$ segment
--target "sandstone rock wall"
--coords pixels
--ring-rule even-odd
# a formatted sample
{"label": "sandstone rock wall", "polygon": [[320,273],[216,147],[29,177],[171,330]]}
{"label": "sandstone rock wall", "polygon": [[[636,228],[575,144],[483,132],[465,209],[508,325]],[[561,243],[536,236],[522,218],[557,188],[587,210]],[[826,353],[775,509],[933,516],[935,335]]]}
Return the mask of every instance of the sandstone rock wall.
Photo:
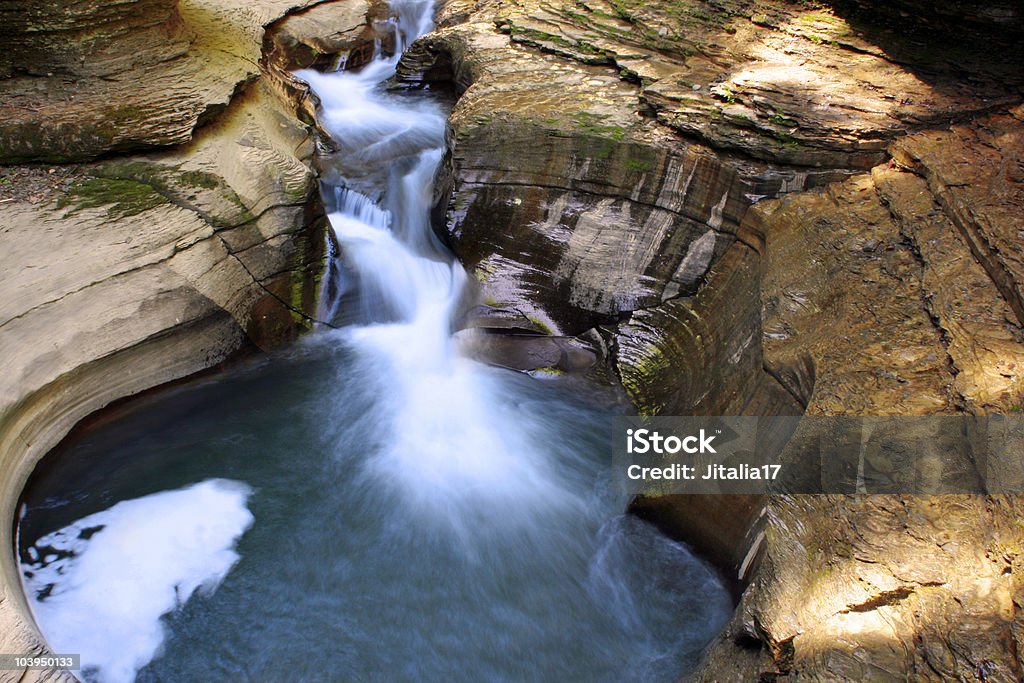
{"label": "sandstone rock wall", "polygon": [[[741,410],[762,384],[757,286],[757,234],[737,236],[738,221],[754,196],[809,182],[790,171],[774,172],[724,161],[705,148],[679,145],[670,131],[641,115],[637,87],[604,67],[563,60],[521,47],[491,24],[441,19],[453,24],[417,42],[400,65],[400,77],[408,83],[452,83],[461,95],[452,114],[448,179],[441,183],[451,197],[436,228],[477,279],[481,304],[464,324],[497,332],[592,339],[595,333],[604,341],[593,350],[607,361],[637,406],[650,411]],[[695,360],[684,337],[714,339],[703,348],[723,364]],[[698,294],[709,277],[735,283],[735,288],[705,288],[722,295]],[[699,373],[688,385],[673,380]],[[505,364],[516,366],[515,354],[505,354]],[[460,7],[449,5],[446,10],[457,19]],[[714,308],[725,315],[704,316]]]}
{"label": "sandstone rock wall", "polygon": [[[584,63],[608,65],[637,85],[644,111],[667,126],[719,149],[739,152],[749,158],[814,167],[867,168],[885,159],[888,142],[901,134],[1013,104],[1020,101],[1024,60],[1018,48],[1023,21],[1018,3],[954,3],[936,11],[935,3],[887,3],[880,11],[876,3],[804,3],[686,0],[679,2],[635,2],[631,0],[588,0],[552,3],[518,2],[496,5],[492,14],[513,41]],[[967,32],[960,27],[981,25],[987,31]]]}
{"label": "sandstone rock wall", "polygon": [[[344,51],[363,42],[370,32],[366,4],[324,3],[313,0],[265,0],[243,3],[214,0],[128,0],[121,2],[17,2],[6,0],[0,7],[0,29],[9,48],[0,59],[0,163],[17,163],[36,160],[58,163],[93,159],[104,154],[181,144],[190,141],[198,128],[224,110],[234,94],[259,77],[265,41],[273,48],[265,27],[286,15],[294,14],[303,17],[282,32],[282,47],[294,51],[297,63],[322,50]],[[325,5],[318,13],[309,14],[307,6]]]}
{"label": "sandstone rock wall", "polygon": [[[282,71],[308,53],[297,44],[356,51],[373,36],[370,17],[326,2],[290,15],[292,4],[267,2],[240,7],[199,2],[169,3],[125,2],[40,5],[24,16],[0,13],[0,22],[21,21],[15,49],[6,55],[16,76],[0,83],[15,92],[30,78],[47,87],[29,90],[43,102],[0,121],[0,153],[6,158],[87,158],[123,149],[174,144],[171,148],[72,166],[0,166],[0,353],[6,364],[0,387],[0,516],[13,520],[19,493],[37,460],[60,441],[76,423],[111,402],[212,367],[249,348],[276,348],[315,323],[327,235],[313,162],[317,144],[314,101],[306,87]],[[42,652],[45,646],[29,616],[13,554],[0,553],[0,652]],[[113,123],[121,133],[83,146],[82,129]],[[43,680],[62,677],[36,670],[0,673],[0,680]],[[182,54],[164,61],[168,30],[186,38]],[[114,118],[99,105],[134,107],[132,117]],[[33,50],[49,56],[53,76],[34,74],[40,63]],[[11,525],[0,527],[0,546],[12,548]],[[27,91],[20,91],[0,106],[13,112]],[[53,30],[37,36],[37,19]],[[38,129],[39,137],[21,139],[26,129]],[[56,42],[67,50],[49,53]]]}
{"label": "sandstone rock wall", "polygon": [[[970,124],[904,137],[893,146],[894,161],[821,192],[758,205],[747,220],[756,223],[766,236],[766,269],[763,288],[766,364],[786,365],[807,357],[816,370],[806,412],[813,415],[910,415],[1018,412],[1024,388],[1019,368],[1024,356],[1024,336],[1014,297],[1016,281],[1009,266],[1020,247],[1003,240],[1001,250],[980,248],[1024,228],[1018,167],[1023,154],[1018,108]],[[970,680],[1013,681],[1021,679],[1020,630],[1022,503],[1018,496],[832,496],[779,496],[767,502],[763,564],[725,635],[712,649],[699,680],[743,680],[764,675],[799,680]],[[955,454],[928,440],[920,448],[932,447],[946,467],[955,467]]]}
{"label": "sandstone rock wall", "polygon": [[[439,31],[420,42],[405,61],[402,77],[411,83],[453,83],[461,96],[452,116],[451,202],[437,229],[474,270],[485,306],[468,324],[495,330],[604,340],[595,350],[605,355],[636,408],[643,412],[847,415],[1009,412],[1020,409],[1022,344],[1019,290],[1021,125],[1020,17],[1013,3],[949,5],[934,13],[915,2],[895,2],[878,11],[867,3],[537,2],[449,2]],[[799,497],[703,500],[692,497],[640,497],[632,508],[751,582],[727,631],[707,652],[699,680],[1020,680],[1020,502],[1013,498]],[[697,168],[693,184],[674,167]]]}
{"label": "sandstone rock wall", "polygon": [[5,38],[5,49],[0,56],[0,77],[7,78],[16,75],[43,77],[63,76],[83,78],[98,74],[113,75],[147,63],[164,61],[186,54],[193,36],[181,18],[177,0],[132,0],[117,2],[86,1],[82,2],[49,2],[39,1],[17,2],[6,0],[0,4],[0,32]]}

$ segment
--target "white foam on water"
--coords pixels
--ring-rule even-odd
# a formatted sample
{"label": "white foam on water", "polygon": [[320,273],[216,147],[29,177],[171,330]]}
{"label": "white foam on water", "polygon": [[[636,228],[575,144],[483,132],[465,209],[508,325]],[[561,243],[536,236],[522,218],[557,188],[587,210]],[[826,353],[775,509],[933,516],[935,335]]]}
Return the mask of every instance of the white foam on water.
{"label": "white foam on water", "polygon": [[81,653],[82,670],[94,669],[90,677],[109,683],[132,682],[140,669],[158,655],[166,634],[160,617],[184,605],[194,593],[212,594],[239,559],[234,543],[255,521],[246,504],[252,490],[240,482],[212,479],[179,490],[163,492],[121,502],[38,539],[30,556],[44,558],[22,566],[28,596],[37,596],[32,603],[33,614],[55,653]]}
{"label": "white foam on water", "polygon": [[[564,587],[568,596],[582,585],[586,593],[564,607],[567,620],[595,605],[614,612],[621,632],[647,639],[642,603],[623,582],[635,562],[628,532],[600,546],[594,559],[591,545],[598,530],[597,499],[571,443],[562,443],[559,414],[550,415],[516,391],[508,376],[459,355],[451,332],[467,294],[467,273],[432,233],[430,221],[435,181],[445,150],[446,117],[438,104],[386,92],[379,84],[394,75],[399,55],[380,55],[355,73],[298,72],[320,96],[323,121],[340,150],[329,159],[337,183],[330,220],[334,237],[344,256],[328,270],[326,319],[344,304],[347,326],[324,334],[344,345],[347,359],[341,370],[373,386],[374,409],[356,417],[359,430],[338,432],[337,458],[354,458],[344,489],[381,516],[380,548],[402,552],[396,557],[419,558],[421,550],[442,550],[423,559],[447,563],[410,572],[422,582],[435,571],[451,571],[462,591],[452,610],[417,615],[414,600],[380,617],[384,627],[366,633],[396,633],[407,639],[425,638],[433,628],[422,619],[440,619],[439,639],[458,639],[458,650],[430,647],[429,652],[445,661],[423,670],[481,666],[476,678],[505,679],[486,675],[489,655],[465,653],[461,645],[518,648],[517,641],[543,643],[550,638],[535,639],[563,597],[538,599],[539,591],[504,582],[518,572]],[[195,592],[213,593],[239,559],[234,543],[253,522],[246,485],[211,479],[188,488],[122,502],[45,537],[27,550],[26,585],[38,622],[56,652],[79,653],[92,678],[115,683],[129,681],[159,653],[166,636],[161,617],[184,605]],[[430,0],[391,0],[399,52],[431,27],[433,4]],[[619,637],[609,643],[606,635],[602,647],[622,647],[621,657],[653,659]],[[353,641],[367,644],[371,658],[390,654],[387,640]],[[389,620],[424,625],[417,633],[392,629]],[[341,404],[353,398],[341,390],[320,399]],[[353,586],[331,583],[348,600]],[[498,635],[475,642],[474,629]],[[317,613],[290,616],[316,623]],[[518,594],[524,603],[507,602]]]}
{"label": "white foam on water", "polygon": [[[310,84],[320,99],[323,121],[344,153],[339,154],[341,185],[335,188],[336,210],[328,216],[347,265],[342,282],[359,296],[344,303],[363,310],[363,324],[349,326],[338,334],[354,352],[365,377],[379,385],[382,445],[365,453],[361,469],[375,487],[392,491],[404,507],[413,507],[416,519],[438,521],[467,541],[482,534],[481,516],[487,516],[487,529],[495,525],[540,528],[542,519],[558,513],[555,508],[584,506],[580,495],[557,473],[546,443],[538,442],[536,415],[503,413],[500,398],[509,390],[487,367],[458,355],[451,331],[469,279],[463,267],[439,243],[430,226],[435,177],[445,154],[446,116],[436,102],[388,94],[378,83],[394,74],[397,56],[382,56],[358,72],[325,74],[307,70],[296,73]],[[430,28],[431,2],[392,1],[401,44]],[[365,187],[365,171],[370,167],[380,170],[375,186]],[[345,173],[356,172],[361,190],[346,185]]]}

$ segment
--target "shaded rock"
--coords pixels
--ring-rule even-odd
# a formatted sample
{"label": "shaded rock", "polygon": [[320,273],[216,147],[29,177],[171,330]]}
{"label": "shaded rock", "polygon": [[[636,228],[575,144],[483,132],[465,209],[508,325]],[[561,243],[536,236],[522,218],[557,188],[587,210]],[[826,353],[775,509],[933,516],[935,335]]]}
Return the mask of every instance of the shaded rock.
{"label": "shaded rock", "polygon": [[305,68],[325,69],[358,68],[373,58],[375,45],[386,43],[389,50],[394,50],[393,26],[387,23],[391,13],[385,2],[360,0],[356,2],[331,2],[315,4],[291,14],[275,24],[271,33],[273,46],[264,56],[264,62],[281,71]]}
{"label": "shaded rock", "polygon": [[[1019,9],[1008,2],[991,9],[992,26],[1013,28],[949,40],[946,34],[980,14],[960,5],[937,17],[917,5],[908,9],[926,22],[901,19],[896,28],[877,12],[851,11],[850,5],[790,4],[767,2],[635,2],[588,0],[578,2],[494,4],[493,17],[515,41],[588,64],[606,64],[640,85],[642,101],[664,125],[720,149],[735,150],[756,159],[810,166],[869,167],[883,159],[888,142],[901,133],[1015,103],[1021,98],[1021,59],[1013,38],[1024,25]],[[959,18],[938,36],[927,25],[940,24],[951,14]],[[907,32],[906,25],[917,26],[918,32]]]}
{"label": "shaded rock", "polygon": [[458,130],[452,159],[457,170],[445,236],[464,264],[476,274],[486,302],[495,309],[521,310],[555,332],[575,334],[603,322],[617,321],[618,315],[697,291],[710,265],[731,245],[739,211],[744,204],[737,176],[705,156],[678,154],[585,131],[572,136],[529,125],[493,123]]}
{"label": "shaded rock", "polygon": [[483,361],[512,369],[556,375],[564,373],[583,373],[597,364],[599,359],[598,352],[591,346],[574,337],[556,337],[541,335],[518,335],[487,333],[471,330],[463,330],[455,335],[461,352]]}
{"label": "shaded rock", "polygon": [[637,496],[629,505],[629,512],[650,522],[668,534],[701,549],[702,555],[719,567],[729,569],[723,577],[736,595],[740,595],[752,570],[757,566],[754,562],[757,553],[760,549],[763,535],[759,521],[765,510],[764,496],[731,494],[733,495],[679,495]]}
{"label": "shaded rock", "polygon": [[618,327],[616,361],[622,382],[640,414],[659,415],[739,415],[757,391],[759,383],[765,379],[762,371],[759,291],[760,256],[748,243],[736,242],[708,275],[706,285],[693,297],[673,299],[653,308],[636,311],[628,322]]}
{"label": "shaded rock", "polygon": [[1002,45],[1018,39],[1024,34],[1024,8],[1013,0],[998,0],[982,2],[975,0],[940,5],[920,0],[899,0],[882,5],[864,0],[836,0],[833,4],[839,12],[865,24],[873,24],[879,27],[889,27],[895,39],[897,27],[904,36],[903,42],[917,43],[927,36],[942,36],[975,46],[985,41]]}
{"label": "shaded rock", "polygon": [[83,2],[4,2],[0,7],[0,31],[5,37],[5,50],[0,56],[0,78],[7,79],[17,75],[51,77],[58,74],[75,78],[99,75],[113,76],[145,64],[165,62],[185,54],[193,37],[180,16],[177,0],[130,0],[112,3],[87,0]]}

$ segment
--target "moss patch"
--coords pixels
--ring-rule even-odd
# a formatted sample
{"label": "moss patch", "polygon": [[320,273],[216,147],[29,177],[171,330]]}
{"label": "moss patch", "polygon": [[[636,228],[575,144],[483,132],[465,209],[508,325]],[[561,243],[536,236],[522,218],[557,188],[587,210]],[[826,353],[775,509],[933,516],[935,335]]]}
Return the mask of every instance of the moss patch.
{"label": "moss patch", "polygon": [[207,201],[200,201],[204,219],[217,229],[236,227],[255,220],[255,216],[233,189],[219,175],[201,170],[184,170],[179,167],[141,160],[117,160],[104,163],[93,171],[101,179],[115,181],[136,182],[150,187],[174,203],[191,208],[200,198],[204,191],[213,192],[236,208],[225,212],[216,211],[217,205]]}
{"label": "moss patch", "polygon": [[122,125],[138,121],[144,118],[145,114],[138,106],[129,105],[121,107],[111,107],[104,112],[104,118],[116,125]]}
{"label": "moss patch", "polygon": [[625,161],[624,167],[628,172],[641,173],[649,171],[652,167],[652,163],[650,160],[641,158],[630,158]]}
{"label": "moss patch", "polygon": [[604,123],[608,116],[583,111],[574,114],[572,118],[575,126],[583,132],[602,137],[607,137],[613,140],[618,141],[624,139],[625,135],[625,128],[615,125],[608,125]]}
{"label": "moss patch", "polygon": [[548,325],[538,318],[534,316],[526,316],[527,320],[539,331],[546,335],[551,336],[553,335],[553,331]]}
{"label": "moss patch", "polygon": [[73,185],[57,205],[61,208],[71,207],[71,212],[87,208],[108,207],[108,215],[112,218],[122,218],[135,215],[170,202],[150,185],[130,180],[99,178],[89,178]]}
{"label": "moss patch", "polygon": [[181,171],[178,175],[178,179],[181,184],[195,187],[199,187],[207,189],[217,189],[221,184],[220,178],[210,173],[196,170]]}

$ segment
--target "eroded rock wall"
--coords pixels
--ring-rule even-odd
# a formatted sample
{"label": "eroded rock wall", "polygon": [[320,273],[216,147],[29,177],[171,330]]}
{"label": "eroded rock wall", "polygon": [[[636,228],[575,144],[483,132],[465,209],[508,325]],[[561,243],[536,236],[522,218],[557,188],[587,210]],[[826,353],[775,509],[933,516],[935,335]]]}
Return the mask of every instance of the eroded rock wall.
{"label": "eroded rock wall", "polygon": [[[1021,247],[1000,237],[1024,229],[1019,165],[1024,153],[1018,108],[971,123],[909,136],[894,144],[892,162],[820,192],[759,204],[748,217],[766,236],[766,269],[763,287],[766,364],[795,367],[800,357],[815,368],[807,410],[810,415],[905,415],[1018,413],[1023,393],[1024,334],[1015,307],[1016,278],[1012,264]],[[1018,522],[1024,510],[1019,496],[858,496],[779,496],[768,501],[764,562],[725,635],[712,649],[700,680],[742,680],[765,675],[798,680],[1021,680],[1021,551],[1024,533]],[[956,467],[956,456],[929,436],[922,436],[921,450],[930,448],[946,467]],[[783,378],[797,387],[803,380],[795,373]]]}
{"label": "eroded rock wall", "polygon": [[867,168],[885,159],[888,142],[903,133],[1003,107],[1020,101],[1024,60],[1018,48],[1022,22],[1019,5],[1012,3],[946,3],[940,10],[928,3],[828,3],[684,0],[678,1],[587,0],[574,2],[501,4],[493,15],[513,41],[584,63],[608,65],[639,86],[639,97],[648,114],[672,129],[719,149],[739,152],[750,158],[813,167]]}
{"label": "eroded rock wall", "polygon": [[[681,144],[675,132],[651,117],[636,83],[602,64],[562,58],[521,44],[500,17],[485,22],[488,6],[467,15],[460,4],[448,4],[441,19],[442,28],[414,45],[398,69],[407,84],[452,84],[460,97],[452,114],[448,177],[440,184],[449,200],[436,229],[476,278],[479,304],[462,323],[489,332],[482,355],[493,362],[528,370],[581,371],[581,345],[627,395],[634,408],[646,414],[738,414],[747,410],[798,415],[801,405],[762,367],[760,286],[762,239],[757,231],[739,229],[740,218],[758,196],[802,189],[830,178],[829,173],[770,168],[744,160],[723,157],[701,145]],[[697,543],[734,577],[746,560],[763,504],[737,496],[716,500],[716,515],[692,500],[647,499],[633,509],[681,538]],[[562,352],[535,352],[541,343]]]}
{"label": "eroded rock wall", "polygon": [[[324,51],[345,52],[357,45],[364,45],[372,30],[371,5],[309,0],[264,0],[242,3],[213,0],[157,0],[22,2],[7,0],[0,6],[0,31],[5,37],[5,52],[0,58],[0,164],[39,161],[58,163],[91,160],[101,155],[175,145],[190,142],[199,126],[214,119],[240,90],[260,76],[264,47],[282,46],[282,53],[292,54],[296,63],[316,58]],[[298,21],[281,29],[281,43],[270,39],[265,27],[293,13]],[[373,17],[384,14],[379,2],[373,6]],[[306,8],[324,5],[313,14]]]}
{"label": "eroded rock wall", "polygon": [[[466,323],[491,330],[593,340],[641,412],[848,415],[982,414],[1020,410],[1022,345],[1018,267],[1021,229],[1021,81],[1018,9],[1011,4],[946,6],[934,13],[913,2],[896,2],[876,12],[866,3],[449,2],[439,31],[418,43],[401,74],[410,83],[453,83],[461,97],[452,116],[451,202],[437,229],[476,274],[484,306]],[[731,572],[743,567],[751,582],[726,633],[709,649],[698,680],[1020,680],[1020,502],[1011,497],[834,496],[758,499],[640,498],[633,510],[699,547]]]}
{"label": "eroded rock wall", "polygon": [[[35,92],[60,114],[53,122],[38,118],[47,112],[29,108],[0,123],[0,146],[7,158],[86,158],[123,149],[180,143],[166,149],[71,166],[0,166],[0,353],[6,364],[0,383],[0,515],[13,520],[19,494],[36,461],[63,438],[76,423],[111,402],[212,367],[250,348],[272,349],[314,325],[328,236],[313,162],[318,138],[314,115],[316,103],[306,87],[283,71],[295,62],[286,57],[299,44],[356,51],[373,36],[372,17],[325,3],[295,13],[290,3],[249,3],[244,8],[200,2],[157,7],[145,20],[135,16],[153,2],[125,2],[107,7],[86,3],[38,8],[53,31],[32,39],[30,25],[13,55],[16,75],[0,87],[19,88],[19,79],[34,78],[48,86]],[[40,653],[46,648],[29,615],[12,553],[0,555],[0,652]],[[109,113],[94,109],[98,104],[136,107],[146,126],[133,119],[117,120],[128,141],[81,147],[80,128],[64,126],[61,116],[85,127],[110,123]],[[172,30],[187,38],[183,55],[162,63],[142,47],[170,45],[159,32]],[[55,40],[68,49],[50,55],[52,75],[34,75],[30,46],[46,54]],[[23,681],[62,677],[43,670],[0,672]],[[36,142],[19,140],[18,126],[39,127]],[[0,527],[0,546],[12,548],[11,525]],[[86,73],[76,73],[75,55],[86,55]],[[25,156],[5,144],[27,144]],[[168,19],[162,23],[154,19],[162,7]],[[309,50],[299,50],[295,60],[308,59]],[[19,107],[17,100],[6,100],[0,107]],[[208,112],[199,130],[197,112]],[[90,81],[102,66],[105,77]]]}
{"label": "eroded rock wall", "polygon": [[[737,235],[739,220],[754,196],[808,183],[807,176],[724,161],[705,147],[679,144],[672,132],[643,115],[637,86],[605,67],[563,60],[520,46],[493,23],[462,23],[442,18],[452,24],[417,42],[399,67],[402,80],[413,83],[452,83],[461,95],[451,117],[452,132],[448,179],[440,184],[451,196],[437,229],[478,281],[480,306],[465,320],[465,326],[518,335],[539,335],[581,341],[619,378],[635,404],[647,412],[739,411],[752,399],[765,379],[760,361],[757,234]],[[689,342],[696,338],[707,339],[705,356],[697,359]],[[505,354],[498,361],[518,368],[523,354]],[[734,287],[701,289],[709,278],[733,283]],[[446,9],[458,18],[458,5]]]}

